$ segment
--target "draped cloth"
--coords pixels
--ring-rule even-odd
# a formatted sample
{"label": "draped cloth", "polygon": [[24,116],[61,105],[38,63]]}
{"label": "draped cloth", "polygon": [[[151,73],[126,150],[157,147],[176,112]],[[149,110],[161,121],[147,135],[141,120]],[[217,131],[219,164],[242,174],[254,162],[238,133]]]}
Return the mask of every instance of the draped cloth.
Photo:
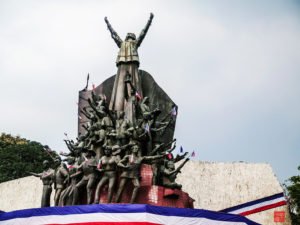
{"label": "draped cloth", "polygon": [[135,120],[134,98],[132,95],[132,90],[129,84],[125,84],[127,70],[131,76],[131,81],[137,92],[142,96],[142,91],[141,78],[138,72],[138,62],[131,62],[129,63],[122,63],[118,64],[118,70],[115,78],[109,106],[109,109],[115,111],[125,111],[125,116],[133,125]]}

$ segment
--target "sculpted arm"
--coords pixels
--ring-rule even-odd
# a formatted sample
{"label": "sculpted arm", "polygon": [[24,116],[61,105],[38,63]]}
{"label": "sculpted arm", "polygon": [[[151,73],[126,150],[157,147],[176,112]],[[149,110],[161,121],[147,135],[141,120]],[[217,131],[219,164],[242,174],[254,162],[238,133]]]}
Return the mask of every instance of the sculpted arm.
{"label": "sculpted arm", "polygon": [[42,180],[43,177],[44,178],[53,177],[54,176],[54,172],[52,169],[51,172],[46,173],[48,174],[43,174],[40,176]]}
{"label": "sculpted arm", "polygon": [[112,27],[107,18],[106,16],[104,19],[107,25],[107,27],[111,34],[111,36],[119,48],[120,48],[123,41],[122,40],[118,35],[114,29]]}
{"label": "sculpted arm", "polygon": [[121,159],[117,165],[122,168],[128,168],[128,166],[124,165],[124,162],[125,164],[128,158],[128,156],[125,156],[122,160]]}
{"label": "sculpted arm", "polygon": [[137,46],[138,48],[141,44],[148,31],[149,28],[152,22],[153,17],[154,17],[153,13],[150,13],[150,17],[145,27],[141,32],[137,40]]}
{"label": "sculpted arm", "polygon": [[42,173],[37,174],[37,173],[30,172],[28,173],[36,177],[42,177]]}
{"label": "sculpted arm", "polygon": [[153,156],[145,156],[143,157],[143,161],[146,160],[146,161],[150,161],[151,163],[152,160],[159,159],[164,157],[164,155],[157,155]]}

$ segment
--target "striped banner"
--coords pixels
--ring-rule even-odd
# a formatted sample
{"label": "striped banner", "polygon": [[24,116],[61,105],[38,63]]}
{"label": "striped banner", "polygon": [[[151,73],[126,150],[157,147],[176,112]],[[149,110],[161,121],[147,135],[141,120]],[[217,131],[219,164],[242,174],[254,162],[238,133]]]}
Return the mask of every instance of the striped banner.
{"label": "striped banner", "polygon": [[274,195],[266,197],[256,200],[252,201],[242,204],[232,207],[221,210],[220,212],[243,215],[244,216],[260,212],[274,208],[288,204],[285,198],[283,193],[279,193]]}
{"label": "striped banner", "polygon": [[139,204],[98,204],[96,205],[73,206],[63,207],[49,207],[14,211],[0,214],[0,225],[14,225],[18,224],[27,225],[130,225],[128,224],[137,225],[191,225],[260,225],[242,216],[238,215],[216,212],[206,210],[194,209],[176,208],[155,206]]}

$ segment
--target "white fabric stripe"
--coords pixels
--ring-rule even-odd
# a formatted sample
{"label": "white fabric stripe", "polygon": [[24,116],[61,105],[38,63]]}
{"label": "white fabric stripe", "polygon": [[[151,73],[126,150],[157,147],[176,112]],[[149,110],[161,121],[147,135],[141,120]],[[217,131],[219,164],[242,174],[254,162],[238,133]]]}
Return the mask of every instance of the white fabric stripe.
{"label": "white fabric stripe", "polygon": [[208,219],[204,218],[194,217],[196,218],[189,217],[167,216],[158,215],[147,213],[93,213],[89,214],[77,214],[61,215],[41,216],[26,218],[21,218],[13,219],[6,221],[0,221],[0,225],[40,225],[54,223],[63,223],[86,222],[148,222],[159,223],[169,225],[177,225],[181,224],[188,225],[246,225],[246,223],[242,222],[221,221]]}
{"label": "white fabric stripe", "polygon": [[269,205],[283,201],[286,201],[285,197],[282,197],[275,199],[259,203],[257,203],[257,204],[246,207],[232,211],[227,212],[229,213],[236,214],[240,214],[240,213],[255,209],[260,207]]}

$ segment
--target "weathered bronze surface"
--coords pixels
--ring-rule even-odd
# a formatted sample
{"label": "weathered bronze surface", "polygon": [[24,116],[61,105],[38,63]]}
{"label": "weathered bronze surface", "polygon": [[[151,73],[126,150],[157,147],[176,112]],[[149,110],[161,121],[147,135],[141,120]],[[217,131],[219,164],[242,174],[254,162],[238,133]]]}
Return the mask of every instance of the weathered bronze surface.
{"label": "weathered bronze surface", "polygon": [[103,193],[107,193],[107,202],[121,202],[127,184],[133,185],[132,191],[126,193],[132,203],[136,202],[137,196],[141,186],[140,181],[142,177],[140,171],[143,164],[149,164],[147,168],[152,171],[152,176],[149,180],[150,185],[156,185],[174,189],[181,189],[181,185],[175,182],[177,174],[189,159],[185,159],[176,170],[173,164],[185,158],[186,154],[174,157],[172,153],[176,146],[176,139],[173,139],[175,128],[178,107],[155,81],[151,75],[145,71],[138,69],[140,63],[137,50],[141,44],[151,24],[153,17],[151,12],[148,22],[137,39],[133,33],[128,33],[124,42],[118,35],[105,17],[105,21],[113,39],[120,48],[117,59],[117,74],[107,79],[103,83],[89,91],[87,86],[79,92],[78,115],[78,136],[76,141],[70,140],[64,140],[70,152],[61,154],[69,166],[59,159],[56,160],[56,171],[49,169],[49,163],[45,162],[45,171],[40,174],[32,174],[42,178],[44,185],[44,190],[42,200],[42,206],[49,206],[49,200],[52,189],[51,185],[54,181],[55,197],[55,205],[67,205],[99,203]]}
{"label": "weathered bronze surface", "polygon": [[52,186],[54,175],[54,170],[50,168],[50,164],[48,160],[46,160],[43,162],[44,170],[43,172],[38,174],[36,173],[28,172],[32,175],[38,177],[42,180],[43,186],[43,192],[41,202],[41,207],[49,207],[50,205],[50,198],[52,191]]}

